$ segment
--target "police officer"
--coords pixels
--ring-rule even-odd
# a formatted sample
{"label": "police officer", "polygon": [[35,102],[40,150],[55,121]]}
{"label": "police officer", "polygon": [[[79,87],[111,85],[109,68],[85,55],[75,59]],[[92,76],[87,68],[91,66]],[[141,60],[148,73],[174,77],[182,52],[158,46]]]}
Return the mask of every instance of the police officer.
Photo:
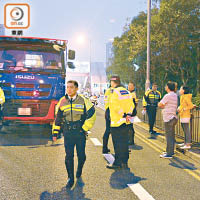
{"label": "police officer", "polygon": [[[136,108],[138,101],[138,99],[136,97],[135,85],[134,84],[131,80],[128,85],[128,90],[130,93],[132,97],[134,105],[135,105],[135,109],[134,110],[133,116],[136,116],[137,113]],[[129,131],[129,145],[134,145],[134,136],[135,132],[134,130],[133,123],[131,123],[128,125]]]}
{"label": "police officer", "polygon": [[144,96],[143,97],[143,109],[147,111],[147,113],[149,121],[149,132],[151,135],[155,133],[156,133],[153,129],[156,117],[157,107],[158,103],[161,99],[161,94],[157,89],[157,84],[153,82],[152,89],[147,90]]}
{"label": "police officer", "polygon": [[106,91],[104,96],[105,110],[105,115],[106,125],[106,129],[103,136],[103,146],[102,153],[105,154],[109,153],[110,151],[110,149],[108,149],[108,141],[110,133],[110,117],[109,102],[111,91],[111,87],[109,87]]}
{"label": "police officer", "polygon": [[64,143],[66,155],[65,159],[65,163],[68,175],[68,179],[67,183],[66,188],[71,188],[74,183],[74,147],[76,146],[77,153],[78,159],[78,165],[76,175],[77,178],[80,178],[82,173],[82,169],[86,159],[85,149],[86,141],[86,132],[91,129],[94,124],[96,117],[95,110],[93,104],[89,100],[84,97],[77,94],[78,88],[78,84],[75,80],[71,80],[67,82],[67,94],[61,98],[58,104],[58,110],[52,132],[53,134],[53,141],[56,141],[57,136],[62,124],[62,128],[64,137]]}
{"label": "police officer", "polygon": [[128,160],[129,156],[128,145],[128,129],[127,124],[130,123],[131,114],[132,114],[134,107],[134,106],[131,95],[130,94],[125,88],[120,85],[120,80],[119,76],[112,76],[111,79],[111,87],[114,88],[111,92],[109,103],[110,114],[111,122],[111,131],[112,139],[114,147],[115,155],[115,160],[113,164],[106,165],[108,166],[106,167],[110,169],[123,168],[128,168]]}
{"label": "police officer", "polygon": [[0,87],[0,126],[2,126],[3,118],[3,110],[2,112],[3,108],[3,104],[5,103],[5,97],[3,89]]}

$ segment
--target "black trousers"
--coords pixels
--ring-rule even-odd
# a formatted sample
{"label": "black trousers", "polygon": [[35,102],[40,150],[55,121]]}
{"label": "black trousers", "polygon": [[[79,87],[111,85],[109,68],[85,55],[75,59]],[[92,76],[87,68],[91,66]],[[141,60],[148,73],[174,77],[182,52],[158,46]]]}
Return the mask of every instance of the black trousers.
{"label": "black trousers", "polygon": [[2,105],[0,103],[0,121],[4,120],[3,119],[3,114]]}
{"label": "black trousers", "polygon": [[135,133],[134,128],[132,123],[127,125],[128,127],[129,143],[133,143],[134,145],[134,137]]}
{"label": "black trousers", "polygon": [[128,162],[129,157],[128,144],[128,126],[124,124],[118,127],[111,127],[111,133],[114,147],[115,155],[115,160],[113,164],[116,165],[127,164]]}
{"label": "black trousers", "polygon": [[77,155],[78,159],[78,168],[80,168],[82,169],[86,159],[85,149],[86,143],[86,138],[85,133],[77,131],[79,132],[69,133],[64,133],[64,143],[66,155],[65,159],[65,163],[69,178],[74,179],[74,147],[76,146]]}
{"label": "black trousers", "polygon": [[103,136],[103,149],[106,150],[108,149],[108,143],[110,132],[111,132],[110,127],[110,119],[106,118],[105,117],[106,123],[106,129]]}
{"label": "black trousers", "polygon": [[157,107],[155,106],[147,106],[147,111],[149,123],[149,131],[153,131],[153,129],[156,118]]}

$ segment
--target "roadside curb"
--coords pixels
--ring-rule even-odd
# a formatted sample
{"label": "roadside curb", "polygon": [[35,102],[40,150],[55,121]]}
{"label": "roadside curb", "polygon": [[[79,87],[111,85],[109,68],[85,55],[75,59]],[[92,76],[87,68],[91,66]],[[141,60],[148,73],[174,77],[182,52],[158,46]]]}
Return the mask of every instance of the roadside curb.
{"label": "roadside curb", "polygon": [[[184,153],[179,151],[175,149],[175,151],[178,155],[179,154],[181,153],[190,158],[196,162],[200,164],[200,155],[199,155],[196,153],[192,152],[192,150],[188,150],[184,151]],[[145,135],[149,135],[149,133],[148,128],[147,128],[143,125],[147,123],[141,123],[143,124],[137,123],[136,124],[135,122],[134,127],[140,134],[141,132],[145,134]],[[165,144],[166,144],[166,141],[165,136],[161,135],[156,135],[156,139],[161,142]],[[162,132],[163,134],[163,131],[159,131]],[[177,143],[176,146],[177,148]]]}

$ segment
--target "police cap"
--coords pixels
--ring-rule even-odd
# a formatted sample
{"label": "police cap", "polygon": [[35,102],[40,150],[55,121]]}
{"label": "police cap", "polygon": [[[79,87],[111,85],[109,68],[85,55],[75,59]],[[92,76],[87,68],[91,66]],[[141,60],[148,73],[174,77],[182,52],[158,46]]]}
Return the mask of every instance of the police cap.
{"label": "police cap", "polygon": [[113,75],[112,77],[111,75],[110,81],[120,81],[120,77],[117,75]]}

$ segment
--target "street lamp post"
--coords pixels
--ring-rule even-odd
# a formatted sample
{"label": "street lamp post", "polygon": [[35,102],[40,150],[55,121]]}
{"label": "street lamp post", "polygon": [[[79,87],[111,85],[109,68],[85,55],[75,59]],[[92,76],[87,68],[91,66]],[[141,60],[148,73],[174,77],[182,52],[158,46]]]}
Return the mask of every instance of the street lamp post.
{"label": "street lamp post", "polygon": [[89,64],[90,66],[89,71],[90,69],[89,76],[90,88],[90,92],[92,92],[92,82],[91,73],[92,67],[91,66],[92,62],[91,49],[92,45],[91,47],[91,41],[89,38]]}
{"label": "street lamp post", "polygon": [[147,63],[146,76],[146,80],[145,89],[146,91],[149,87],[150,89],[150,30],[151,26],[150,28],[151,22],[151,0],[148,0],[147,18]]}

